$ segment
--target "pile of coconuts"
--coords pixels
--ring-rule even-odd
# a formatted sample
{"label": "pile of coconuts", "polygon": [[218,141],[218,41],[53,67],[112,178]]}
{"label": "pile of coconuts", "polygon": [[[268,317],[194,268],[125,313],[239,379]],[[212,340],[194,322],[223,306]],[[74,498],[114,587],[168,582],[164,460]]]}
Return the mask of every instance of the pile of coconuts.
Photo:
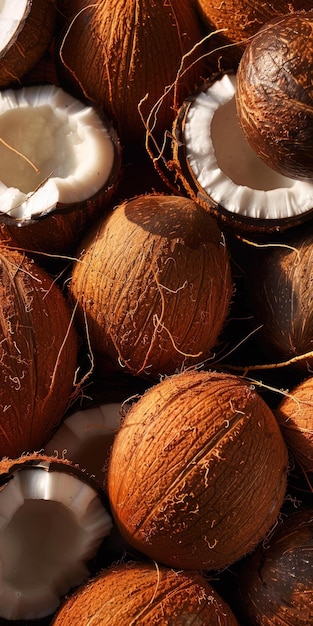
{"label": "pile of coconuts", "polygon": [[95,0],[3,0],[0,9],[0,323],[1,334],[0,473],[0,622],[42,626],[135,625],[267,626],[281,624],[308,626],[313,623],[313,278],[313,170],[312,155],[313,11],[308,0],[292,2],[177,0]]}

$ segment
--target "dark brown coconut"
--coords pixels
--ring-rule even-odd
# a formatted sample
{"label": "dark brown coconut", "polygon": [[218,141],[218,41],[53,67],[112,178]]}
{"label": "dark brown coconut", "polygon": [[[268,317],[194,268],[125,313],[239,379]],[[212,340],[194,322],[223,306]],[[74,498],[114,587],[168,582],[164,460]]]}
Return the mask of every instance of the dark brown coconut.
{"label": "dark brown coconut", "polygon": [[256,336],[264,353],[272,363],[288,362],[309,375],[313,361],[313,304],[312,267],[313,259],[312,236],[308,228],[304,234],[287,237],[268,246],[264,249],[256,249],[254,259],[246,274],[246,297],[253,320],[254,325],[261,328]]}
{"label": "dark brown coconut", "polygon": [[275,233],[279,230],[284,231],[312,217],[313,197],[313,183],[284,176],[267,165],[250,146],[238,121],[236,106],[237,78],[234,73],[229,72],[217,75],[202,85],[200,89],[186,99],[177,116],[173,126],[171,152],[172,156],[166,163],[161,146],[159,151],[150,148],[156,164],[161,164],[162,176],[175,172],[176,178],[173,185],[182,184],[189,197],[193,198],[218,219],[222,227],[231,229],[234,233],[260,237],[264,234]]}
{"label": "dark brown coconut", "polygon": [[8,0],[1,3],[0,29],[1,33],[0,42],[0,88],[19,84],[22,78],[37,64],[48,48],[53,37],[56,20],[56,0],[20,0],[16,2]]}
{"label": "dark brown coconut", "polygon": [[1,345],[0,393],[1,401],[0,456],[18,457],[23,452],[40,449],[49,437],[53,429],[58,425],[69,402],[72,393],[77,363],[77,345],[76,334],[68,305],[61,291],[50,276],[36,264],[21,253],[8,249],[0,248],[0,278]]}
{"label": "dark brown coconut", "polygon": [[150,557],[171,567],[213,570],[225,567],[253,549],[264,536],[275,521],[283,501],[286,487],[287,450],[276,420],[268,406],[248,383],[238,377],[222,373],[189,371],[167,378],[149,390],[130,408],[114,441],[108,471],[108,492],[113,516],[120,531],[128,543]]}
{"label": "dark brown coconut", "polygon": [[163,626],[173,624],[177,626],[186,626],[190,624],[204,624],[208,626],[238,626],[238,622],[228,605],[221,598],[204,576],[197,572],[176,571],[153,563],[132,562],[119,564],[101,572],[98,576],[79,588],[65,601],[52,622],[53,626],[86,626],[94,618],[104,626],[119,626],[123,624],[137,624],[149,626]]}
{"label": "dark brown coconut", "polygon": [[[173,0],[165,3],[159,0],[124,1],[120,0],[101,0],[91,3],[85,0],[65,4],[65,11],[68,18],[59,45],[59,81],[67,89],[72,88],[75,93],[83,95],[103,108],[112,119],[123,144],[131,142],[140,143],[144,140],[145,130],[141,115],[146,119],[152,108],[175,81],[182,62],[183,55],[188,54],[202,38],[202,26],[192,3],[187,0]],[[193,62],[200,53],[188,58],[183,66],[184,72],[177,88],[178,103],[173,90],[156,112],[156,127],[160,133],[169,128],[173,119],[173,110],[199,81],[201,73],[200,65]]]}
{"label": "dark brown coconut", "polygon": [[77,245],[81,235],[92,221],[106,210],[117,184],[121,163],[119,140],[110,122],[93,107],[74,98],[60,88],[50,84],[41,84],[13,90],[2,90],[0,100],[0,132],[1,136],[0,151],[0,237],[6,244],[19,247],[27,251],[32,250],[57,254],[70,253]]}
{"label": "dark brown coconut", "polygon": [[294,458],[305,471],[313,472],[313,377],[309,376],[292,389],[281,401],[276,409],[275,414],[286,442]]}
{"label": "dark brown coconut", "polygon": [[81,584],[94,570],[93,563],[104,537],[108,535],[112,527],[112,520],[108,512],[103,494],[85,472],[67,461],[35,453],[14,459],[5,458],[0,461],[0,509],[1,519],[0,540],[1,562],[0,590],[1,596],[0,617],[9,620],[24,620],[28,624],[33,619],[39,619],[52,614],[58,607],[63,596],[70,591],[72,587]]}
{"label": "dark brown coconut", "polygon": [[73,268],[70,291],[79,315],[78,324],[83,333],[87,329],[93,352],[108,355],[116,365],[136,374],[145,374],[157,377],[161,374],[174,373],[176,369],[210,358],[228,314],[232,290],[229,258],[222,233],[211,216],[192,200],[177,196],[147,194],[124,202],[94,228],[81,243],[78,259]]}
{"label": "dark brown coconut", "polygon": [[278,626],[282,624],[290,626],[310,626],[313,622],[313,562],[312,558],[313,542],[313,508],[304,508],[289,514],[279,522],[273,532],[264,543],[260,544],[254,553],[246,558],[242,565],[238,580],[239,598],[244,624],[251,626]]}
{"label": "dark brown coconut", "polygon": [[312,77],[311,70],[313,59],[313,42],[312,37],[313,11],[295,13],[271,21],[264,26],[250,42],[241,59],[237,74],[237,87],[236,96],[238,117],[245,136],[255,151],[270,167],[286,176],[312,181],[313,177],[313,112]]}

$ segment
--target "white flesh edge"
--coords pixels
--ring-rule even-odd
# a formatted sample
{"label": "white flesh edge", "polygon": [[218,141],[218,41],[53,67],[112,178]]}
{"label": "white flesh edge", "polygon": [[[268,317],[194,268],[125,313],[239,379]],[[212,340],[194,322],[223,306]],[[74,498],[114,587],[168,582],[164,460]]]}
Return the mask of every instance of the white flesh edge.
{"label": "white flesh edge", "polygon": [[0,617],[7,619],[35,619],[44,617],[53,613],[59,605],[61,599],[72,587],[81,583],[89,574],[86,564],[87,560],[94,556],[103,538],[108,535],[112,527],[112,521],[95,490],[84,481],[69,473],[60,471],[49,472],[42,468],[18,470],[0,492]]}
{"label": "white flesh edge", "polygon": [[189,167],[205,193],[217,203],[231,212],[252,218],[280,219],[300,215],[313,208],[313,184],[289,178],[277,173],[267,166],[254,152],[245,138],[237,118],[235,100],[236,81],[235,76],[226,74],[219,80],[215,81],[209,89],[198,96],[188,110],[184,130],[184,139]]}
{"label": "white flesh edge", "polygon": [[11,42],[14,43],[16,37],[15,36],[16,31],[20,28],[20,23],[26,13],[27,5],[29,4],[29,0],[0,0],[0,52],[4,50]]}
{"label": "white flesh edge", "polygon": [[106,183],[112,170],[114,159],[114,146],[108,131],[93,108],[85,105],[54,85],[44,85],[0,92],[0,212],[21,220],[52,211],[58,203],[71,204],[86,200],[98,192]]}
{"label": "white flesh edge", "polygon": [[60,458],[66,458],[87,471],[88,475],[92,475],[102,484],[104,477],[103,470],[108,458],[109,451],[115,436],[119,428],[126,409],[119,403],[106,403],[99,406],[77,411],[65,419],[45,446],[45,453],[49,456],[57,455]]}

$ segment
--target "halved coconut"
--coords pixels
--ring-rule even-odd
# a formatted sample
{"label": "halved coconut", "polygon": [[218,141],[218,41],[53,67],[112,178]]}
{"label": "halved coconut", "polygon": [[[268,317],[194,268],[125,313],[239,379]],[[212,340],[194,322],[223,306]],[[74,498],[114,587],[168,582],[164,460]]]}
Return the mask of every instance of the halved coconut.
{"label": "halved coconut", "polygon": [[[99,211],[110,194],[119,169],[119,153],[118,140],[114,131],[97,112],[94,108],[74,98],[62,89],[53,85],[40,85],[14,90],[10,89],[0,92],[0,222],[15,226],[28,225],[42,217],[50,216],[57,212],[63,216],[67,213],[72,213],[69,219],[74,220],[73,230],[75,236],[83,229],[89,217]],[[52,239],[55,230],[51,219],[44,225]],[[19,234],[18,241],[23,244],[23,235]],[[10,231],[13,237],[18,233]]]}
{"label": "halved coconut", "polygon": [[173,141],[174,167],[188,194],[230,227],[242,230],[266,232],[281,230],[295,225],[312,216],[313,198],[313,184],[284,176],[274,171],[261,160],[248,143],[238,122],[235,102],[236,84],[236,74],[226,73],[204,86],[199,92],[186,100],[175,122],[173,132]]}
{"label": "halved coconut", "polygon": [[74,586],[78,585],[90,575],[89,561],[95,556],[104,537],[108,535],[112,527],[112,522],[101,493],[85,473],[69,463],[40,455],[33,455],[14,460],[4,459],[0,465],[0,617],[11,620],[30,620],[44,617],[53,613],[58,606],[62,597]]}
{"label": "halved coconut", "polygon": [[53,37],[56,18],[56,0],[1,0],[0,5],[0,88],[19,82],[21,78],[35,66],[48,47]]}

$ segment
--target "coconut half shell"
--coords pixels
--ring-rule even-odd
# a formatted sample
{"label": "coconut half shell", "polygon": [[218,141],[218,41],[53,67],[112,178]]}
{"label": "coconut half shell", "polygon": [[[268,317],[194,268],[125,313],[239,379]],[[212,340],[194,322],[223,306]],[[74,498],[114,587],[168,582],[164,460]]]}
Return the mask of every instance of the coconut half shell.
{"label": "coconut half shell", "polygon": [[56,0],[2,0],[0,12],[0,87],[4,88],[15,84],[19,84],[24,75],[30,71],[39,61],[49,46],[53,37],[56,20]]}
{"label": "coconut half shell", "polygon": [[90,574],[90,565],[104,537],[108,535],[112,527],[112,521],[107,509],[101,492],[82,470],[68,462],[39,454],[34,454],[16,459],[3,459],[0,464],[0,513],[1,517],[0,540],[0,557],[1,561],[0,584],[0,617],[10,620],[30,620],[42,618],[53,613],[59,605],[61,598],[75,586],[83,582]]}
{"label": "coconut half shell", "polygon": [[172,148],[174,160],[170,162],[188,195],[194,199],[219,219],[220,223],[238,232],[269,233],[289,228],[306,220],[312,218],[313,196],[313,183],[306,181],[296,180],[280,174],[268,166],[259,158],[246,139],[237,118],[236,99],[236,74],[227,73],[218,76],[201,88],[199,92],[186,100],[179,113],[173,128],[173,139]]}

